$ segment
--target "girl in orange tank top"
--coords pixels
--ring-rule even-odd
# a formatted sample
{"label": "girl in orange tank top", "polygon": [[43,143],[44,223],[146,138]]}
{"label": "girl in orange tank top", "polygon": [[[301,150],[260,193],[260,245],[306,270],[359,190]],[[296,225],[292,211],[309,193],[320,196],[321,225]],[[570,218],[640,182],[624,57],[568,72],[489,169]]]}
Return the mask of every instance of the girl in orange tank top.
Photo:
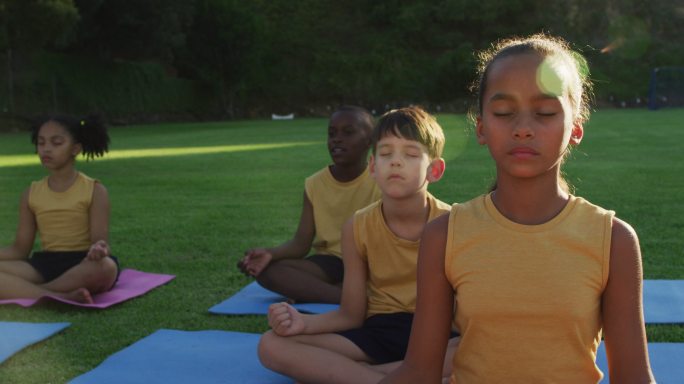
{"label": "girl in orange tank top", "polygon": [[[475,114],[477,142],[487,147],[496,165],[496,182],[490,194],[453,208],[451,214],[437,219],[426,226],[419,255],[417,306],[408,350],[404,363],[381,383],[440,383],[443,361],[451,324],[455,313],[461,336],[460,345],[456,348],[451,383],[515,382],[598,382],[602,375],[595,366],[595,349],[603,334],[609,362],[610,377],[613,382],[653,382],[646,346],[647,342],[642,310],[642,275],[641,258],[637,236],[630,225],[599,208],[594,211],[606,218],[605,251],[589,253],[568,237],[548,236],[540,240],[534,230],[555,225],[577,204],[561,175],[561,166],[570,148],[580,143],[589,111],[587,100],[590,86],[586,61],[561,39],[539,34],[525,38],[504,40],[480,55],[479,80],[476,84],[478,107]],[[584,281],[580,275],[571,278],[582,287],[544,279],[552,272],[558,275],[558,264],[551,261],[556,252],[550,248],[562,249],[563,254],[587,260],[595,272]],[[572,311],[564,309],[554,316],[553,301],[532,301],[529,297],[549,298],[538,286],[517,277],[526,274],[535,277],[534,281],[565,289],[562,296],[574,303],[576,290],[581,290],[589,299],[573,307],[583,309],[573,314],[574,322],[559,318]],[[580,339],[559,358],[553,352],[541,357],[529,346],[541,340],[560,340],[573,338]],[[530,245],[521,239],[533,238],[531,258],[539,260],[532,271],[526,269],[530,264],[524,254],[514,251]],[[499,332],[497,324],[508,321],[522,325],[511,332]],[[587,229],[566,226],[563,233],[572,235]],[[479,303],[472,297],[485,297],[487,292],[491,294],[486,304]],[[528,302],[534,302],[541,311],[529,311]],[[510,281],[518,282],[512,290],[503,285]],[[495,281],[501,289],[494,290],[487,281]],[[546,260],[533,254],[537,251],[549,256]],[[491,261],[504,260],[508,268]],[[581,375],[567,366],[582,368]],[[558,327],[553,322],[572,324]],[[584,319],[588,319],[595,325],[587,326]],[[578,269],[568,269],[564,273],[571,274]],[[580,328],[589,329],[578,336]],[[459,225],[462,212],[465,221]],[[506,233],[506,238],[493,233]]]}

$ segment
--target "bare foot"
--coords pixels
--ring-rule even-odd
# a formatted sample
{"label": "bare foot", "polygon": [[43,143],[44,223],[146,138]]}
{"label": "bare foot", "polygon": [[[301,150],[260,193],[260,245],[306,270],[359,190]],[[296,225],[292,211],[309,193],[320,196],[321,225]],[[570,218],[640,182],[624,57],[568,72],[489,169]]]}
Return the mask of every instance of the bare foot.
{"label": "bare foot", "polygon": [[66,294],[65,293],[62,297],[68,300],[86,304],[93,304],[94,302],[90,293],[86,288],[79,288]]}

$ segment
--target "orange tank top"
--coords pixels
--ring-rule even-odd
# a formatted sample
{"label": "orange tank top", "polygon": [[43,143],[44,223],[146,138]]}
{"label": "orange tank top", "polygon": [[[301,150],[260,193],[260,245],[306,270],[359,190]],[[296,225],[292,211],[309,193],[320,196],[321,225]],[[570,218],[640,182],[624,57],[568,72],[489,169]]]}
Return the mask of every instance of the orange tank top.
{"label": "orange tank top", "polygon": [[613,212],[602,209],[578,197],[571,196],[566,206],[556,217],[541,225],[523,225],[510,221],[497,211],[490,194],[453,207],[449,221],[445,265],[445,272],[455,292],[456,305],[455,324],[461,334],[461,340],[454,358],[452,383],[550,383],[597,383],[603,376],[595,363],[596,351],[601,339],[601,296],[608,279]]}

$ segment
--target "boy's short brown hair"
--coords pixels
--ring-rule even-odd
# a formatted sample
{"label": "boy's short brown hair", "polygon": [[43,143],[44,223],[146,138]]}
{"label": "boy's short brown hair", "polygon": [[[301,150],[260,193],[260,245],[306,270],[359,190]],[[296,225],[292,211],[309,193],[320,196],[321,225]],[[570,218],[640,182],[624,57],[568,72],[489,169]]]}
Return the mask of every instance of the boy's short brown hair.
{"label": "boy's short brown hair", "polygon": [[396,136],[416,141],[426,146],[431,159],[440,158],[444,147],[445,137],[442,129],[433,116],[432,116],[420,107],[412,106],[403,108],[391,110],[382,115],[379,120],[373,131],[372,138],[372,150],[374,155],[375,153],[378,141],[387,134],[392,134]]}

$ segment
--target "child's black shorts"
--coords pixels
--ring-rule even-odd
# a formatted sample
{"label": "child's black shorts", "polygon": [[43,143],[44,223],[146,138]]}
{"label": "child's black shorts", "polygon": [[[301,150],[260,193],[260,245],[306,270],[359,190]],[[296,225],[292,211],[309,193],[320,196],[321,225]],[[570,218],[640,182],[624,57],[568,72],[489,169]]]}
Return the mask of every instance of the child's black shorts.
{"label": "child's black shorts", "polygon": [[[49,282],[60,276],[68,270],[77,265],[86,257],[88,251],[39,251],[32,254],[31,258],[27,259],[28,263],[42,275],[45,283]],[[115,281],[118,280],[120,272],[118,259],[114,256],[110,256],[117,265],[117,277]]]}
{"label": "child's black shorts", "polygon": [[317,254],[306,257],[308,258],[305,259],[314,263],[320,268],[321,268],[331,281],[331,283],[335,284],[342,283],[344,275],[344,267],[343,262],[341,258],[333,255],[327,255]]}
{"label": "child's black shorts", "polygon": [[374,315],[366,319],[362,327],[336,333],[348,339],[354,343],[370,357],[372,358],[375,364],[381,364],[401,360],[403,360],[407,349],[410,335],[413,317],[413,313],[392,313]]}

